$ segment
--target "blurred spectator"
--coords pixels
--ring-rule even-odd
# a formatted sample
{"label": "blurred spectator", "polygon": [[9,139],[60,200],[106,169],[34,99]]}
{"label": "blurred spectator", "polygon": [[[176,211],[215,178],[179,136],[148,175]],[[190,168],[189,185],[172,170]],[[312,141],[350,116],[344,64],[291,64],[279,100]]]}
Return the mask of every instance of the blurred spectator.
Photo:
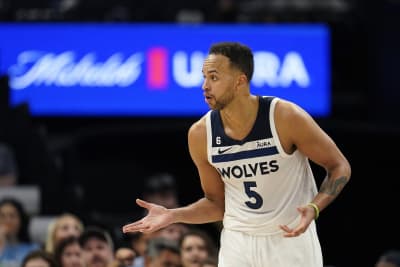
{"label": "blurred spectator", "polygon": [[119,247],[115,252],[115,259],[117,262],[119,267],[132,267],[134,262],[135,256],[136,258],[136,253],[133,249],[125,247]]}
{"label": "blurred spectator", "polygon": [[182,237],[183,235],[189,231],[189,227],[185,224],[181,223],[175,223],[170,225],[169,225],[153,233],[153,237],[160,237],[164,238],[178,242]]}
{"label": "blurred spectator", "polygon": [[20,265],[24,257],[30,252],[39,248],[39,245],[31,242],[28,233],[29,218],[20,202],[14,199],[8,198],[0,200],[0,262],[4,264],[8,267],[16,266],[16,267]]}
{"label": "blurred spectator", "polygon": [[199,229],[193,229],[184,234],[181,239],[179,243],[181,253],[182,267],[199,267],[202,262],[208,258],[217,258],[217,249],[209,235],[205,232]]}
{"label": "blurred spectator", "polygon": [[78,237],[74,236],[70,236],[60,241],[58,245],[56,246],[54,255],[57,263],[59,267],[85,267],[82,251],[79,241]]}
{"label": "blurred spectator", "polygon": [[172,224],[153,233],[149,234],[138,233],[130,234],[129,235],[131,239],[130,244],[133,249],[137,252],[137,256],[134,262],[134,267],[144,267],[144,260],[145,252],[147,248],[149,240],[157,238],[162,238],[176,242],[178,242],[185,233],[189,231],[188,225],[181,223],[176,223]]}
{"label": "blurred spectator", "polygon": [[18,181],[18,175],[17,166],[13,150],[10,146],[4,143],[0,142],[0,187],[17,185]]}
{"label": "blurred spectator", "polygon": [[84,227],[83,223],[80,218],[73,214],[69,213],[64,213],[59,216],[49,225],[45,247],[46,252],[54,253],[54,250],[58,243],[65,238],[72,236],[79,237],[83,231]]}
{"label": "blurred spectator", "polygon": [[137,233],[133,233],[127,234],[128,243],[131,248],[136,252],[137,256],[144,256],[146,250],[148,239],[150,238],[150,234],[145,234],[141,232],[135,232]]}
{"label": "blurred spectator", "polygon": [[26,256],[23,260],[21,267],[58,267],[52,254],[49,253],[43,250],[35,250],[26,255]]}
{"label": "blurred spectator", "polygon": [[156,238],[150,240],[146,251],[145,262],[145,267],[162,267],[166,266],[173,267],[181,267],[180,253],[179,248],[176,242],[174,241],[163,238]]}
{"label": "blurred spectator", "polygon": [[99,227],[95,226],[88,226],[80,236],[79,241],[83,250],[83,256],[85,263],[87,267],[106,267],[112,265],[114,260],[114,248],[113,241],[109,233],[105,230]]}
{"label": "blurred spectator", "polygon": [[[175,177],[169,173],[163,172],[154,174],[145,179],[144,184],[143,192],[142,196],[143,200],[165,206],[168,208],[177,208],[179,205],[178,191]],[[158,237],[164,237],[168,239],[173,239],[178,240],[181,234],[186,231],[184,224],[174,224],[149,235],[138,233],[128,235],[131,246],[137,253],[134,263],[134,267],[144,267],[144,252],[146,251],[148,240]],[[145,214],[139,214],[138,218],[143,216]],[[147,209],[142,211],[146,213]]]}
{"label": "blurred spectator", "polygon": [[381,255],[376,264],[375,267],[400,267],[400,251],[398,250],[388,250]]}
{"label": "blurred spectator", "polygon": [[131,233],[126,235],[126,237],[130,246],[136,253],[136,257],[135,257],[133,266],[136,267],[144,267],[144,260],[145,254],[147,247],[148,242],[152,235],[153,234],[146,234],[141,232],[137,232],[135,233]]}
{"label": "blurred spectator", "polygon": [[218,261],[216,257],[209,257],[205,259],[205,260],[201,262],[200,267],[217,267],[218,265]]}
{"label": "blurred spectator", "polygon": [[167,208],[175,208],[179,206],[179,201],[177,193],[177,187],[175,177],[168,173],[159,173],[153,175],[149,177],[145,180],[143,196],[143,200],[157,204],[162,205]]}
{"label": "blurred spectator", "polygon": [[[163,172],[154,174],[145,179],[144,183],[144,187],[142,196],[143,200],[156,204],[161,205],[167,208],[176,208],[180,206],[179,198],[178,193],[178,186],[176,182],[176,178],[170,173]],[[208,224],[213,232],[220,233],[222,226],[222,221],[216,221]],[[136,218],[139,219],[146,215],[147,211],[145,208],[142,213]],[[168,231],[173,229],[168,227],[163,231]]]}

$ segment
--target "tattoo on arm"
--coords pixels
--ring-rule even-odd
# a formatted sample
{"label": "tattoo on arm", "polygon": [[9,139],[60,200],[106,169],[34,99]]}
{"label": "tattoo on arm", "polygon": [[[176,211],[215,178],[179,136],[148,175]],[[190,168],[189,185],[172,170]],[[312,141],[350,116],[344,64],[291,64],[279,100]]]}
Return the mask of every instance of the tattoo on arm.
{"label": "tattoo on arm", "polygon": [[332,196],[335,197],[339,194],[345,185],[348,181],[348,178],[344,176],[341,177],[336,179],[329,179],[329,175],[323,182],[320,189],[320,192],[322,192]]}

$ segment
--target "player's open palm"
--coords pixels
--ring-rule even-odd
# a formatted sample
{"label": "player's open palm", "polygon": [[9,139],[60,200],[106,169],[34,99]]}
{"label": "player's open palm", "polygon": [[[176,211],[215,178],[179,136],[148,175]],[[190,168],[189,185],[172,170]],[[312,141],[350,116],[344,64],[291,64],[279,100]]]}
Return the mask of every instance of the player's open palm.
{"label": "player's open palm", "polygon": [[299,223],[296,227],[292,228],[290,228],[286,225],[280,225],[280,228],[285,232],[284,236],[287,237],[295,237],[305,232],[310,224],[314,219],[315,213],[314,215],[314,210],[308,206],[301,206],[303,207],[298,207],[298,211],[301,215],[301,218]]}
{"label": "player's open palm", "polygon": [[123,226],[123,233],[133,232],[137,232],[150,233],[158,230],[165,227],[170,224],[174,222],[171,214],[169,210],[163,206],[137,199],[136,202],[138,205],[148,210],[148,214],[141,219],[137,221]]}

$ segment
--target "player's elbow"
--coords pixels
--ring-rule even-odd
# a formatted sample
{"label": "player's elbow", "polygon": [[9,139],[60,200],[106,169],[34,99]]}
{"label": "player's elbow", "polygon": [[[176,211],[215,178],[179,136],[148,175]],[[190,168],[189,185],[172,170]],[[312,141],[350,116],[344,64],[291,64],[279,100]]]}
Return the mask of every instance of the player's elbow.
{"label": "player's elbow", "polygon": [[216,215],[219,219],[222,219],[224,214],[225,208],[225,202],[223,197],[219,197],[207,194],[206,193],[205,197],[212,205]]}
{"label": "player's elbow", "polygon": [[333,169],[329,176],[334,180],[333,184],[334,184],[338,187],[343,188],[349,181],[351,177],[351,167],[349,163],[345,158],[344,160],[338,163]]}
{"label": "player's elbow", "polygon": [[347,178],[347,183],[351,177],[351,172],[352,172],[350,163],[346,160],[344,160],[344,162],[342,164],[342,168],[343,176]]}
{"label": "player's elbow", "polygon": [[338,160],[333,164],[327,170],[330,175],[329,176],[334,179],[338,179],[343,180],[344,183],[347,183],[349,180],[351,176],[351,166],[349,162],[346,158],[343,157],[342,159]]}
{"label": "player's elbow", "polygon": [[351,167],[348,161],[344,158],[342,159],[337,161],[333,164],[331,164],[329,168],[325,169],[327,170],[328,180],[329,178],[330,182],[329,184],[339,186],[340,184],[340,188],[344,187],[349,181],[351,176]]}

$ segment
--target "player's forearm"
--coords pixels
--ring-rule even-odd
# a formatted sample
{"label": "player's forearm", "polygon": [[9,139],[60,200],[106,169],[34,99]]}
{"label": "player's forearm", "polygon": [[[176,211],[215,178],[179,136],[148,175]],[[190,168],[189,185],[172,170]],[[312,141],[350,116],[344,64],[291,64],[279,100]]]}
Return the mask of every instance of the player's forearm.
{"label": "player's forearm", "polygon": [[331,169],[328,173],[326,177],[321,185],[319,192],[316,196],[312,202],[316,204],[319,208],[321,212],[324,209],[340,194],[344,187],[348,182],[350,178],[351,174],[351,170],[349,164],[343,164]]}
{"label": "player's forearm", "polygon": [[171,210],[175,222],[179,222],[191,224],[199,224],[213,222],[222,220],[224,212],[224,205],[223,201],[220,202],[212,201],[206,198],[203,198],[187,206]]}

